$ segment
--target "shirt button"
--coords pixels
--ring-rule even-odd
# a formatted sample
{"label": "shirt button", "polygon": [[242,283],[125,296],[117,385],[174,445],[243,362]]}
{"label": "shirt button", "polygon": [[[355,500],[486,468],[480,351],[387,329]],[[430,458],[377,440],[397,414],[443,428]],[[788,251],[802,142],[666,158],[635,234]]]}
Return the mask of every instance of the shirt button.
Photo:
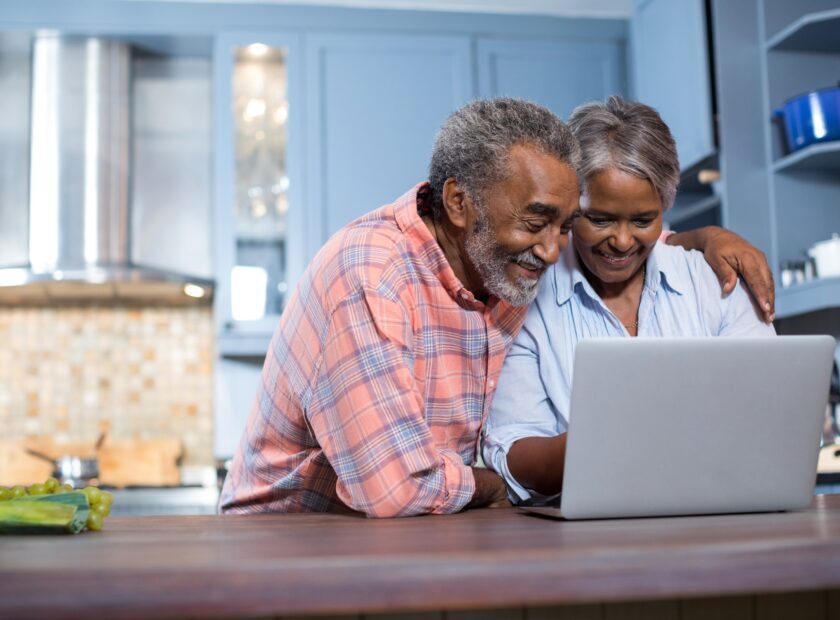
{"label": "shirt button", "polygon": [[491,379],[490,381],[489,379],[489,385],[491,388],[495,387],[495,380]]}

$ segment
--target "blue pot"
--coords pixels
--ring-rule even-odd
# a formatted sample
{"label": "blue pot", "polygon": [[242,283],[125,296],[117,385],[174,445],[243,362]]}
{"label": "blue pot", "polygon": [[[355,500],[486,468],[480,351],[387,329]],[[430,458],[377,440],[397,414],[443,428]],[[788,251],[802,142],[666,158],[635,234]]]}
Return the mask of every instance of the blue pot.
{"label": "blue pot", "polygon": [[813,91],[788,99],[784,104],[782,109],[774,111],[774,115],[784,121],[785,133],[789,151],[795,151],[812,144],[835,140],[840,140],[840,87],[832,87]]}

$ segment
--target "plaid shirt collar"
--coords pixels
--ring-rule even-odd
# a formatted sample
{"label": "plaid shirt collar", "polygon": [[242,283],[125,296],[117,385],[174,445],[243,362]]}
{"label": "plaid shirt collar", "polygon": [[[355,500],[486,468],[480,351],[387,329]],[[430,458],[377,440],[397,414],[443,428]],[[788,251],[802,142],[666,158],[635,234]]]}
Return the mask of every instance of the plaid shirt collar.
{"label": "plaid shirt collar", "polygon": [[412,247],[427,259],[428,266],[436,275],[450,297],[463,307],[474,310],[483,310],[487,307],[492,308],[501,301],[492,295],[486,304],[476,299],[473,293],[467,289],[457,277],[445,256],[442,249],[422,219],[422,215],[431,214],[431,189],[428,182],[421,182],[404,194],[394,202],[394,215],[398,226],[403,231]]}

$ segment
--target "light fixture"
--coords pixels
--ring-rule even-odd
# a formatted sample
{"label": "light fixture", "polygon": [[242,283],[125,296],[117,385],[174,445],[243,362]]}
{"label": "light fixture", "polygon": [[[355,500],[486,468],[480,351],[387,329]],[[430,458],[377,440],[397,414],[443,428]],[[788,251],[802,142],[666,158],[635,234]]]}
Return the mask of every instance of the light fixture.
{"label": "light fixture", "polygon": [[263,99],[255,98],[250,99],[245,107],[243,114],[243,120],[250,122],[263,116],[266,111],[266,103]]}
{"label": "light fixture", "polygon": [[252,43],[247,48],[248,52],[252,57],[257,58],[263,57],[267,54],[269,49],[267,45],[262,43]]}
{"label": "light fixture", "polygon": [[183,289],[184,294],[188,296],[193,298],[200,299],[204,297],[206,293],[204,288],[200,286],[191,283],[187,283]]}

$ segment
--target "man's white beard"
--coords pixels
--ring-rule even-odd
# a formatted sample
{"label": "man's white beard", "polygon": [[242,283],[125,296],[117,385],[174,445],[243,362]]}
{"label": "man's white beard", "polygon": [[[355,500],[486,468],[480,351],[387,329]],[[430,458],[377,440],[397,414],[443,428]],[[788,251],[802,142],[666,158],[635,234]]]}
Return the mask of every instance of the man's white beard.
{"label": "man's white beard", "polygon": [[536,268],[545,268],[545,262],[538,258],[529,250],[516,254],[510,254],[501,247],[492,228],[483,216],[479,216],[474,229],[465,239],[465,249],[468,257],[476,271],[482,279],[485,288],[488,292],[514,306],[521,306],[529,304],[534,300],[538,292],[538,280],[518,276],[513,283],[506,273],[506,267],[511,263],[520,263]]}

